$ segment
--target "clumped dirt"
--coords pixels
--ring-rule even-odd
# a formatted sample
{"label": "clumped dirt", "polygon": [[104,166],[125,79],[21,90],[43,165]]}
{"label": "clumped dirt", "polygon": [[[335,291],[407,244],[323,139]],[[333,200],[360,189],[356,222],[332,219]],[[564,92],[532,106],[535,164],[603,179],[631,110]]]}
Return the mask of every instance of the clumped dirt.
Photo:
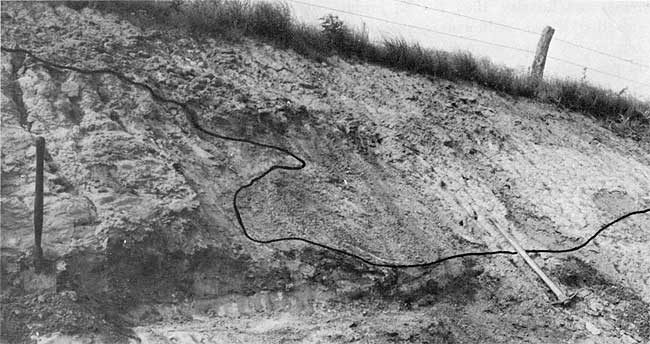
{"label": "clumped dirt", "polygon": [[[51,68],[20,54],[2,53],[2,341],[19,342],[264,343],[358,342],[406,343],[516,342],[521,343],[637,343],[650,340],[649,217],[641,214],[615,225],[582,251],[558,255],[535,255],[535,259],[561,287],[578,295],[568,308],[553,306],[554,297],[516,255],[452,260],[433,267],[401,270],[374,267],[297,241],[258,246],[243,236],[231,208],[234,190],[275,164],[296,162],[276,151],[195,133],[180,108],[153,100],[147,92],[109,75],[90,75]],[[89,69],[110,68],[153,86],[167,97],[191,102],[203,126],[218,133],[283,146],[306,160],[308,166],[299,172],[276,171],[239,195],[242,218],[253,237],[263,239],[298,236],[343,249],[377,262],[410,263],[428,261],[460,252],[510,249],[493,224],[506,228],[527,248],[565,248],[579,243],[605,223],[627,212],[650,207],[650,142],[619,135],[597,120],[525,99],[517,99],[465,83],[456,84],[333,57],[322,63],[255,41],[227,42],[188,38],[182,33],[140,28],[120,18],[86,8],[78,11],[56,4],[2,2],[2,44],[30,50],[45,59]],[[32,248],[33,136],[44,136],[47,142],[44,250],[48,268],[35,273],[29,261]]]}
{"label": "clumped dirt", "polygon": [[74,291],[66,290],[58,293],[54,292],[46,292],[15,297],[4,295],[2,297],[3,310],[1,319],[3,339],[12,342],[21,342],[41,336],[46,336],[52,333],[59,333],[63,335],[69,335],[82,333],[99,335],[105,342],[117,341],[123,341],[125,337],[130,336],[130,331],[126,329],[129,324],[116,315],[105,311],[102,306],[106,304],[104,299],[100,302],[90,299],[86,296],[80,296]]}

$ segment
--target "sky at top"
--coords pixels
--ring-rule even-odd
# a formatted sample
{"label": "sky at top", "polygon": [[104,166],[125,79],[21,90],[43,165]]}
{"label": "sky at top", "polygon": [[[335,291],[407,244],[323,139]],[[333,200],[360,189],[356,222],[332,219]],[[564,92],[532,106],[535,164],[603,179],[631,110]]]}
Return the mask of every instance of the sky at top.
{"label": "sky at top", "polygon": [[[549,51],[549,56],[590,67],[586,69],[550,58],[546,62],[545,77],[585,79],[591,83],[618,91],[627,88],[625,92],[650,101],[650,1],[525,0],[402,0],[330,0],[326,1],[312,0],[285,0],[298,20],[315,25],[321,24],[319,18],[329,13],[335,14],[351,27],[366,29],[373,40],[391,37],[401,37],[413,42],[419,42],[422,46],[446,50],[466,50],[477,56],[486,57],[497,63],[507,65],[523,72],[527,71],[533,60],[533,54],[417,29],[311,6],[305,3],[329,7],[470,38],[534,51],[543,28],[548,25],[556,29]],[[474,17],[535,32],[531,34],[403,3],[408,2]],[[634,64],[573,46],[561,40],[577,44],[634,62]],[[624,80],[596,71],[598,70],[634,81]]]}

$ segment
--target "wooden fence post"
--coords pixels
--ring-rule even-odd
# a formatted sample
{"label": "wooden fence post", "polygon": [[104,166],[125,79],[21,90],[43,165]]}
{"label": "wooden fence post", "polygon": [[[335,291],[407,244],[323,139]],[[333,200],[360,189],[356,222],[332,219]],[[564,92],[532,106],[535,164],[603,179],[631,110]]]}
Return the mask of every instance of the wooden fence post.
{"label": "wooden fence post", "polygon": [[35,187],[34,210],[34,235],[35,243],[34,241],[33,261],[35,270],[39,271],[42,264],[43,254],[41,243],[43,220],[43,168],[44,164],[45,142],[44,137],[36,137],[36,168]]}
{"label": "wooden fence post", "polygon": [[534,82],[538,84],[542,81],[545,64],[548,50],[551,40],[555,30],[551,26],[546,26],[543,31],[539,41],[537,47],[536,53],[534,58],[531,70],[531,77]]}

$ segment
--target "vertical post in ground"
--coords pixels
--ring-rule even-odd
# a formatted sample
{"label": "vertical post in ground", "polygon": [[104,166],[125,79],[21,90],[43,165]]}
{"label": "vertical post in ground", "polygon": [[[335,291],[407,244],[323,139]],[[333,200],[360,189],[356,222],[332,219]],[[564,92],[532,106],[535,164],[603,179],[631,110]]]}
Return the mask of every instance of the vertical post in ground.
{"label": "vertical post in ground", "polygon": [[536,54],[535,55],[531,70],[531,78],[535,84],[539,84],[543,80],[543,75],[547,54],[550,44],[553,35],[555,30],[551,26],[546,26],[543,31],[537,46]]}
{"label": "vertical post in ground", "polygon": [[44,164],[45,142],[44,137],[36,137],[36,170],[35,187],[34,210],[34,235],[35,243],[34,241],[33,262],[36,270],[38,270],[41,266],[43,254],[41,243],[43,220],[43,168]]}

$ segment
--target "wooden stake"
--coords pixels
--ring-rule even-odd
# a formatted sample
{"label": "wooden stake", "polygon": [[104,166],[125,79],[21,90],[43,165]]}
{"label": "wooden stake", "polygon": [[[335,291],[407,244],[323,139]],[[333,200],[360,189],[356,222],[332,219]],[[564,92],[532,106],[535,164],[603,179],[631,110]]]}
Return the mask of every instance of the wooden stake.
{"label": "wooden stake", "polygon": [[506,238],[516,251],[526,262],[534,271],[546,284],[556,296],[558,299],[556,303],[561,304],[566,304],[573,296],[569,297],[548,277],[527,253],[516,240],[516,239],[509,234],[493,221],[490,219],[487,220],[498,229],[501,234]]}
{"label": "wooden stake", "polygon": [[35,187],[34,210],[34,235],[35,243],[34,241],[33,262],[36,270],[40,269],[43,257],[43,253],[41,243],[43,220],[43,168],[44,164],[45,142],[44,137],[36,137],[36,170]]}
{"label": "wooden stake", "polygon": [[536,53],[534,58],[531,70],[531,77],[534,82],[538,84],[542,81],[548,49],[549,49],[550,43],[555,30],[551,26],[546,26],[543,31],[539,41],[537,47]]}

